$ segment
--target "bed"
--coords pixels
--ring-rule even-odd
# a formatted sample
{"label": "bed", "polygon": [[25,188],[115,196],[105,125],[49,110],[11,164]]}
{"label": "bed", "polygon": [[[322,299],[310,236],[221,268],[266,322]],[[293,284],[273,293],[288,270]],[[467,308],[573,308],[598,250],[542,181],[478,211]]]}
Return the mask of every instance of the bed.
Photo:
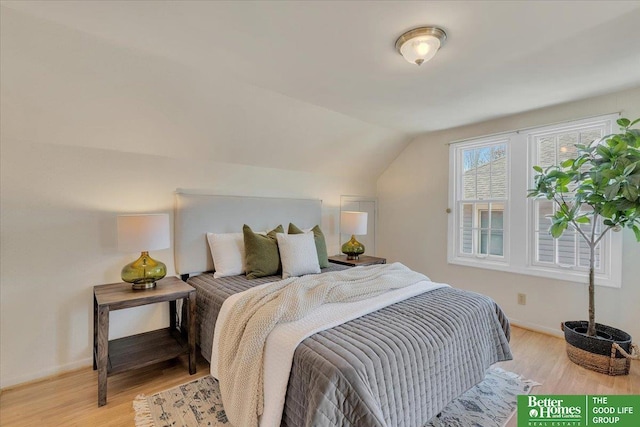
{"label": "bed", "polygon": [[[449,287],[441,287],[309,336],[300,343],[294,353],[280,422],[281,426],[422,426],[441,411],[449,402],[482,380],[488,367],[494,363],[512,358],[508,344],[510,330],[507,318],[494,301],[485,296]],[[242,276],[215,278],[209,271],[214,267],[205,237],[206,232],[236,232],[246,223],[264,229],[291,222],[307,228],[322,223],[322,205],[320,200],[313,200],[218,196],[180,191],[176,195],[175,228],[176,269],[197,290],[197,335],[203,356],[210,362],[214,328],[222,305],[230,296],[259,285],[281,279],[275,276],[249,280]],[[332,265],[322,273],[348,268],[340,265]]]}

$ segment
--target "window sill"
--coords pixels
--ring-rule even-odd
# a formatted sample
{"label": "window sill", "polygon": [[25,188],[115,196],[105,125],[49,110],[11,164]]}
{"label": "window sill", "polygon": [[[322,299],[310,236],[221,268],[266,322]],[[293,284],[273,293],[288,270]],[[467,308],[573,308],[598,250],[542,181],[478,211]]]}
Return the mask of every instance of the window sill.
{"label": "window sill", "polygon": [[[526,267],[518,267],[492,260],[478,260],[470,258],[457,257],[453,258],[449,257],[448,263],[452,265],[457,265],[512,273],[546,278],[584,284],[588,284],[588,273],[561,269],[548,269],[536,266]],[[596,274],[595,281],[597,286],[616,288],[621,288],[621,283],[606,276]]]}

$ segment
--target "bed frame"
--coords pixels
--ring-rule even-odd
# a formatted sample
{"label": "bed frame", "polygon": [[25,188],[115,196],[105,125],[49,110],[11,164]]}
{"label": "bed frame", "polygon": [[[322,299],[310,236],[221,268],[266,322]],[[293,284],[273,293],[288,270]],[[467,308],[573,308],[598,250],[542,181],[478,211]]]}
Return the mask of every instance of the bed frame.
{"label": "bed frame", "polygon": [[200,191],[178,189],[175,194],[174,245],[175,271],[185,280],[191,275],[213,270],[213,263],[206,237],[206,232],[221,233],[242,232],[242,228],[245,223],[256,231],[270,230],[281,224],[286,230],[290,221],[302,228],[309,228],[321,223],[322,201],[317,199],[302,199],[211,195]]}

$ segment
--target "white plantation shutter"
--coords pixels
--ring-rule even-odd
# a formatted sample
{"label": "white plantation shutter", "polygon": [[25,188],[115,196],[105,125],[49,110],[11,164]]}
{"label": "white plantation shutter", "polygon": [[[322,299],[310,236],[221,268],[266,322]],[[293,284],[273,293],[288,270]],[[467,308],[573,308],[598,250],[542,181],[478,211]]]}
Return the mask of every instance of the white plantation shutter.
{"label": "white plantation shutter", "polygon": [[[531,254],[531,264],[542,266],[588,271],[589,265],[589,248],[579,233],[570,227],[557,239],[552,238],[548,231],[551,223],[549,218],[557,211],[557,205],[547,200],[534,200],[534,249]],[[606,135],[609,131],[609,123],[604,122],[550,129],[538,133],[532,132],[529,137],[529,142],[534,151],[533,165],[537,165],[543,168],[559,164],[568,159],[577,157],[578,151],[575,144],[588,145]],[[596,249],[596,272],[604,273],[604,266],[600,261],[602,248],[607,246],[607,235]],[[584,232],[591,233],[592,224],[584,224],[580,227]],[[602,229],[600,220],[596,226],[596,234]],[[572,194],[568,194],[564,196],[569,203],[572,198]]]}

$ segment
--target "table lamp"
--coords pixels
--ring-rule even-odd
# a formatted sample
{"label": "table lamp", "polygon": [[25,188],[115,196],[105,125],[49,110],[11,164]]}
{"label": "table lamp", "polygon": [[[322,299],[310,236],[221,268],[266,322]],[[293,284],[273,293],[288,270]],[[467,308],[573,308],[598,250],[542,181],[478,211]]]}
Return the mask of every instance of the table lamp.
{"label": "table lamp", "polygon": [[351,234],[351,239],[341,246],[342,253],[346,254],[348,260],[358,260],[360,255],[366,251],[364,245],[356,240],[355,235],[367,235],[367,218],[368,214],[366,212],[346,211],[342,211],[340,219],[340,229],[342,234]]}
{"label": "table lamp", "polygon": [[122,280],[132,284],[132,289],[148,289],[156,286],[156,281],[166,276],[166,268],[165,264],[150,257],[148,251],[165,249],[170,247],[170,227],[168,214],[141,214],[139,215],[118,215],[117,221],[118,237],[118,250],[125,252],[141,252],[140,258],[123,267],[121,274]]}

